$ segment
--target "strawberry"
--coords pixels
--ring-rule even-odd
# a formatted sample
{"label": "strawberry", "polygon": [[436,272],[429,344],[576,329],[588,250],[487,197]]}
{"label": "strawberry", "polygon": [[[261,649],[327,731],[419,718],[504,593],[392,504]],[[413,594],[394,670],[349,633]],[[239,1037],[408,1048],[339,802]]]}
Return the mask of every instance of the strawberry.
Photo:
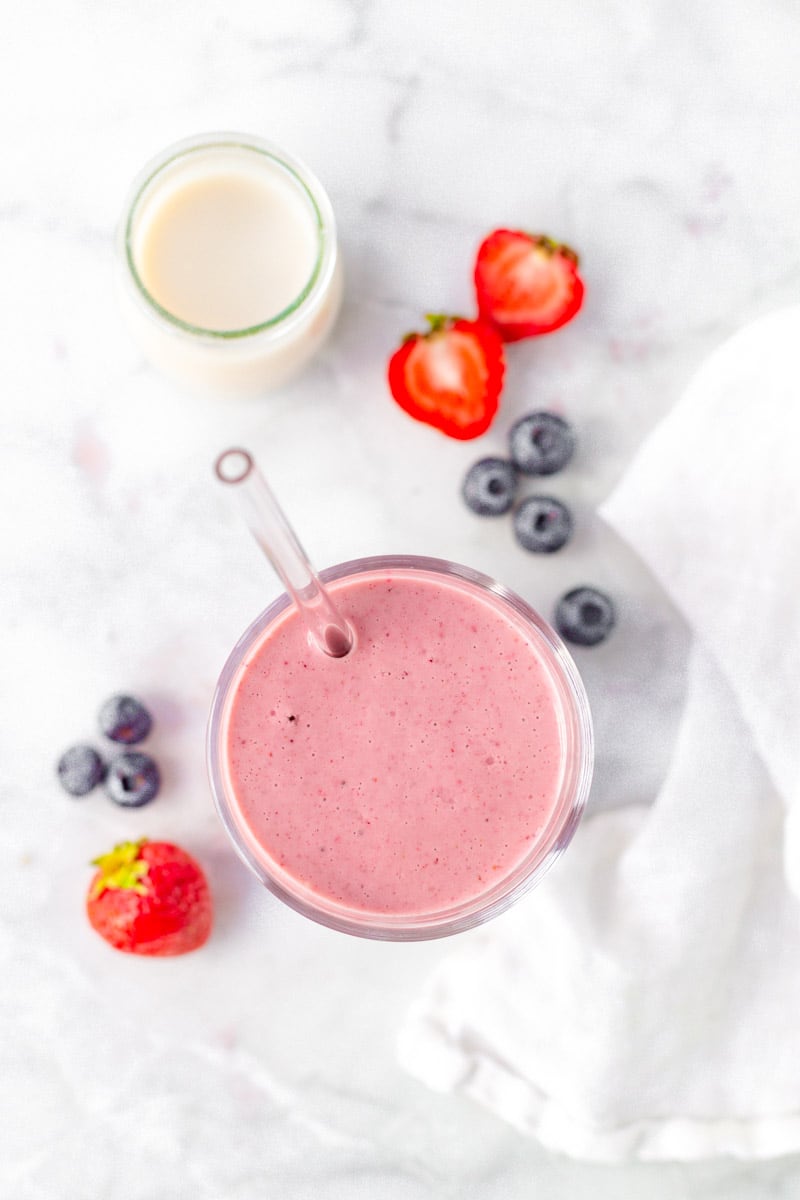
{"label": "strawberry", "polygon": [[182,954],[200,947],[208,938],[212,922],[212,903],[207,881],[200,866],[178,846],[164,842],[142,841],[118,844],[112,851],[95,859],[92,864],[99,868],[92,881],[87,898],[87,913],[92,927],[115,948],[129,953],[152,956],[169,956]]}
{"label": "strawberry", "polygon": [[474,277],[480,317],[493,324],[505,343],[554,331],[564,325],[578,312],[583,300],[584,286],[578,273],[579,257],[567,246],[553,241],[549,237],[499,228],[488,235],[479,248],[475,262]]}
{"label": "strawberry", "polygon": [[505,369],[502,341],[492,327],[481,322],[437,314],[427,316],[430,327],[425,333],[410,333],[391,357],[388,369],[389,388],[396,402],[412,417],[435,427],[448,436],[463,440],[475,438],[487,430],[496,413]]}

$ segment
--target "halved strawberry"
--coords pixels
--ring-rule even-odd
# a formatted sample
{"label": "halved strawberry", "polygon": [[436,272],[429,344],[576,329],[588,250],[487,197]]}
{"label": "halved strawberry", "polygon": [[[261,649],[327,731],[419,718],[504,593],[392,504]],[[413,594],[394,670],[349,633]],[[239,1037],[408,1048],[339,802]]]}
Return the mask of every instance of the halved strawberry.
{"label": "halved strawberry", "polygon": [[92,861],[99,868],[92,881],[87,898],[87,914],[94,929],[115,948],[133,954],[152,956],[174,956],[199,948],[208,938],[212,923],[212,902],[206,878],[198,863],[177,845],[142,840],[116,845],[112,851]]}
{"label": "halved strawberry", "polygon": [[554,331],[568,322],[581,307],[585,287],[578,273],[579,258],[572,249],[545,236],[499,228],[488,235],[479,248],[475,263],[474,278],[480,316],[494,325],[506,343]]}
{"label": "halved strawberry", "polygon": [[497,411],[505,367],[502,341],[493,328],[485,323],[441,314],[427,315],[430,328],[426,332],[408,334],[389,362],[388,379],[392,395],[401,408],[414,418],[435,427],[448,436],[463,440],[476,438],[487,430]]}

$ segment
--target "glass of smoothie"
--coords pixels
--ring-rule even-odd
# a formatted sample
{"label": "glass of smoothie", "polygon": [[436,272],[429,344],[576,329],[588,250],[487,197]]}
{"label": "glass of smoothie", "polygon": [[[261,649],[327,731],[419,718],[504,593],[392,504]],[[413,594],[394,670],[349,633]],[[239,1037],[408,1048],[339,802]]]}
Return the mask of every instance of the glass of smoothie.
{"label": "glass of smoothie", "polygon": [[295,375],[321,346],[333,326],[342,298],[342,276],[333,209],[321,184],[303,163],[276,145],[251,135],[219,132],[176,142],[144,166],[130,189],[117,235],[118,288],[125,319],[147,358],[164,373],[194,389],[221,394],[258,394],[278,387]]}
{"label": "glass of smoothie", "polygon": [[351,650],[340,658],[319,650],[289,595],[281,595],[245,631],[225,663],[213,700],[207,744],[210,779],[219,814],[241,858],[275,895],[302,914],[339,931],[383,940],[426,940],[466,930],[500,913],[535,885],[572,838],[587,799],[593,763],[593,736],[586,693],[571,657],[553,629],[523,599],[479,572],[447,561],[413,556],[384,556],[342,563],[320,573],[328,594],[354,634]]}

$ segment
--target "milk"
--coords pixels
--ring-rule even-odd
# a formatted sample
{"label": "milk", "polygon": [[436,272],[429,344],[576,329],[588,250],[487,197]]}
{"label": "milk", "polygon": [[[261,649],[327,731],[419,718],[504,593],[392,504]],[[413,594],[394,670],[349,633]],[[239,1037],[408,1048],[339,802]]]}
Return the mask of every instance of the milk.
{"label": "milk", "polygon": [[341,297],[341,279],[333,216],[327,196],[308,170],[277,148],[251,138],[228,135],[179,143],[146,167],[135,184],[120,234],[123,306],[134,333],[148,358],[165,373],[194,387],[225,393],[257,393],[278,386],[303,366],[323,342],[333,324]]}

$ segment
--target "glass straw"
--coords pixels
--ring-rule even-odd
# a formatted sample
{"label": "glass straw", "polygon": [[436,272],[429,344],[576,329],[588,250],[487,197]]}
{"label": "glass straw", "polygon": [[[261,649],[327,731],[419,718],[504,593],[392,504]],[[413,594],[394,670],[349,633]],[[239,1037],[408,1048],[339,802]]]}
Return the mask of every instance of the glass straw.
{"label": "glass straw", "polygon": [[220,454],[215,463],[215,474],[222,483],[236,487],[249,529],[296,604],[314,646],[335,659],[345,655],[352,649],[354,638],[352,629],[334,604],[300,544],[283,511],[250,453],[240,448],[231,448]]}

